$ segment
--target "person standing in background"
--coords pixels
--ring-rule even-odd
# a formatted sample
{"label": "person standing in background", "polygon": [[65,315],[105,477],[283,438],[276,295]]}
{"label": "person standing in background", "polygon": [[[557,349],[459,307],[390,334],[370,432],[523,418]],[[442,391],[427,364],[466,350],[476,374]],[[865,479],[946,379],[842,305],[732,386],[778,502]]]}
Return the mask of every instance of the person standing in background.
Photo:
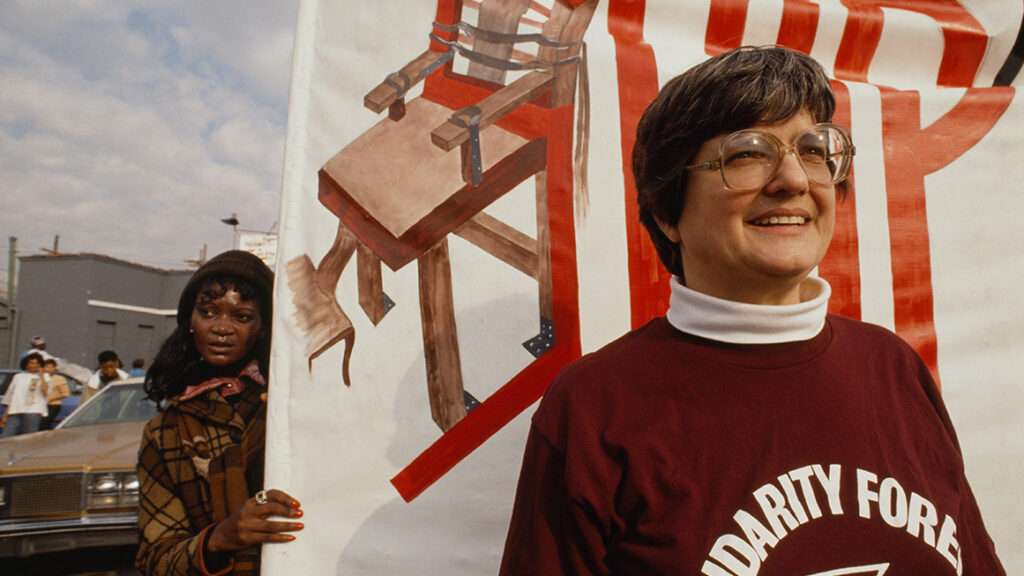
{"label": "person standing in background", "polygon": [[47,395],[47,414],[42,424],[41,429],[52,429],[56,424],[57,416],[60,412],[61,404],[64,398],[70,396],[70,388],[66,378],[62,375],[57,373],[57,361],[52,357],[44,360],[41,375],[47,383],[49,389]]}
{"label": "person standing in background", "polygon": [[136,358],[132,363],[132,367],[129,373],[130,377],[145,377],[145,360],[141,358]]}
{"label": "person standing in background", "polygon": [[43,361],[53,356],[46,351],[47,345],[45,338],[37,335],[30,340],[30,348],[21,353],[19,358],[19,362],[30,354],[34,353],[39,355]]}
{"label": "person standing in background", "polygon": [[8,407],[2,421],[3,429],[2,437],[7,437],[39,431],[42,418],[47,414],[47,404],[48,384],[40,373],[42,357],[39,353],[29,353],[20,363],[21,372],[14,376],[6,393],[0,402]]}
{"label": "person standing in background", "polygon": [[83,401],[87,400],[92,396],[111,382],[114,381],[127,379],[129,375],[121,369],[121,362],[116,352],[109,350],[105,350],[98,355],[97,360],[99,366],[97,370],[88,381],[83,392]]}

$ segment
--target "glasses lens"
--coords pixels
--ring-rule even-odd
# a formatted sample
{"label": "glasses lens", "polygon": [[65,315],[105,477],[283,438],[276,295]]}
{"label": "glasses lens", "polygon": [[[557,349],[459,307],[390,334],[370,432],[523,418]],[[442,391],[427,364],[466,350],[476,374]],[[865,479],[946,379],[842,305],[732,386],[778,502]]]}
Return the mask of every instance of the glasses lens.
{"label": "glasses lens", "polygon": [[[727,188],[734,190],[750,190],[762,188],[773,178],[783,155],[779,143],[767,134],[751,130],[734,133],[723,141],[721,149],[722,174]],[[830,184],[842,182],[849,173],[852,155],[852,146],[848,137],[838,126],[820,125],[798,136],[792,147],[810,181],[819,184]]]}
{"label": "glasses lens", "polygon": [[849,140],[838,128],[831,126],[820,126],[801,135],[794,144],[794,148],[800,159],[810,180],[819,184],[837,183],[843,180],[849,172],[850,158]]}
{"label": "glasses lens", "polygon": [[760,188],[771,178],[779,161],[779,146],[764,134],[751,131],[734,133],[723,142],[721,152],[723,177],[728,188],[735,190],[743,190]]}

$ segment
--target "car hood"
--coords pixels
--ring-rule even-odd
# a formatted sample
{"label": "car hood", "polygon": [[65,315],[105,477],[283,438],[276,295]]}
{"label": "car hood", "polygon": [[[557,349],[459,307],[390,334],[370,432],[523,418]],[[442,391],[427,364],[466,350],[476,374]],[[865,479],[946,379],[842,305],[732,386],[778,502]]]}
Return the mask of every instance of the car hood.
{"label": "car hood", "polygon": [[48,472],[104,470],[135,468],[144,422],[119,422],[61,429],[34,433],[0,440],[0,475],[7,475]]}

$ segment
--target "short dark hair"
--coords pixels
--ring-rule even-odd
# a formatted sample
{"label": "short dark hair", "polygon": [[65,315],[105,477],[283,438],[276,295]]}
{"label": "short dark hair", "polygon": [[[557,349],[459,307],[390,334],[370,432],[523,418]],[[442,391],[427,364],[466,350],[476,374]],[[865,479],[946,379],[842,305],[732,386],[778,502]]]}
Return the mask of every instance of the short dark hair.
{"label": "short dark hair", "polygon": [[112,350],[104,350],[98,354],[97,359],[98,364],[102,365],[107,362],[113,361],[120,362],[119,358],[116,352]]}
{"label": "short dark hair", "polygon": [[[685,169],[704,142],[712,138],[763,123],[771,124],[785,121],[802,110],[807,110],[817,123],[831,121],[835,108],[835,101],[828,79],[820,65],[807,55],[779,46],[743,47],[712,57],[670,80],[645,111],[638,125],[632,160],[632,167],[638,193],[639,217],[649,234],[662,262],[671,273],[683,277],[683,266],[680,248],[660,231],[658,221],[675,226],[682,212],[687,173]],[[845,187],[841,184],[838,191],[845,193]]]}
{"label": "short dark hair", "polygon": [[25,356],[20,360],[19,364],[19,368],[24,371],[27,367],[29,362],[34,359],[41,363],[43,362],[43,355],[36,353],[30,353]]}
{"label": "short dark hair", "polygon": [[57,366],[57,360],[51,357],[43,360],[42,363],[43,366],[52,365]]}
{"label": "short dark hair", "polygon": [[136,358],[132,363],[132,368],[143,368],[145,364],[145,360],[141,358]]}

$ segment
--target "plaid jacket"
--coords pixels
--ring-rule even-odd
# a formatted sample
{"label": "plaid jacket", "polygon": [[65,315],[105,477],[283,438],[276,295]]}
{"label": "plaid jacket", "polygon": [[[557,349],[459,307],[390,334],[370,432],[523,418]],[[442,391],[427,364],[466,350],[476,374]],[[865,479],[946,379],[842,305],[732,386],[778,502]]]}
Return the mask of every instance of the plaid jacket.
{"label": "plaid jacket", "polygon": [[138,472],[140,485],[139,525],[140,541],[136,559],[137,566],[143,574],[165,576],[240,574],[258,574],[259,547],[236,552],[227,567],[208,566],[209,558],[204,558],[204,544],[213,526],[239,507],[262,486],[265,410],[258,396],[265,389],[251,383],[230,403],[215,389],[186,400],[175,399],[145,426],[139,455]]}

